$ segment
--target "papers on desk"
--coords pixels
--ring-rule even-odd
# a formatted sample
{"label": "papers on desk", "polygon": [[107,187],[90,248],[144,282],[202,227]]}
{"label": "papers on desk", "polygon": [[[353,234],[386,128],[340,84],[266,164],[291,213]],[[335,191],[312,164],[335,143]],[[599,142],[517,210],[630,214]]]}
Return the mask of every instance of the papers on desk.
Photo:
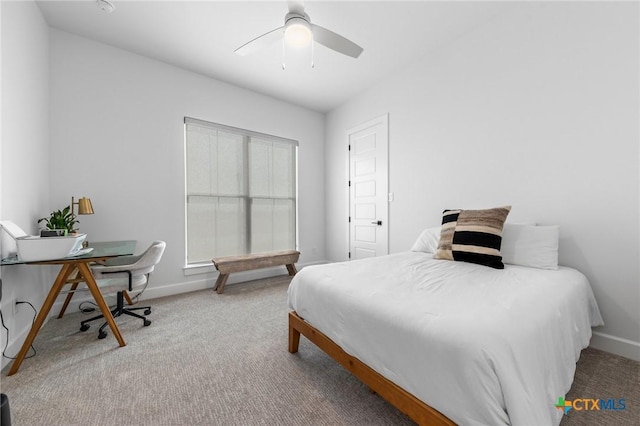
{"label": "papers on desk", "polygon": [[87,247],[89,248],[84,248],[77,251],[69,255],[68,257],[75,257],[83,255],[91,252],[92,250],[93,252],[93,247]]}

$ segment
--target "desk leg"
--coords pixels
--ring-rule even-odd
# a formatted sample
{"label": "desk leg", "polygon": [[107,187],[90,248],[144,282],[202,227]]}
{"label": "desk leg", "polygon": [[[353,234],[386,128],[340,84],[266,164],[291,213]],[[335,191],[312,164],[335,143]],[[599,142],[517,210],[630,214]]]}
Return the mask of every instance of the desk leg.
{"label": "desk leg", "polygon": [[35,338],[37,335],[62,288],[65,284],[74,269],[74,264],[64,264],[59,273],[32,326],[30,331],[23,344],[20,351],[16,357],[8,373],[9,377],[17,372]]}
{"label": "desk leg", "polygon": [[[78,286],[79,282],[75,281],[73,284],[66,297],[62,307],[58,315],[58,319],[61,319],[66,311],[67,308],[74,294],[74,293]],[[80,274],[78,271],[75,276],[74,280],[78,280],[80,278]]]}
{"label": "desk leg", "polygon": [[110,311],[109,307],[106,303],[90,270],[86,263],[81,262],[77,264],[79,272],[82,276],[100,309],[118,342],[121,347],[126,345],[124,340]]}

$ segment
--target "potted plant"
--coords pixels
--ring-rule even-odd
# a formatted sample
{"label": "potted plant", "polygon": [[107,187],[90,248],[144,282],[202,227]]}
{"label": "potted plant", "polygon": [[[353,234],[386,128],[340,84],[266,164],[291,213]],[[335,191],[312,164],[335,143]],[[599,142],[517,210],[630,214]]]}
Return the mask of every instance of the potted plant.
{"label": "potted plant", "polygon": [[38,223],[45,222],[46,228],[50,230],[55,231],[57,235],[67,235],[75,232],[74,225],[79,222],[72,213],[70,205],[61,210],[53,211],[49,217],[45,217],[38,220]]}

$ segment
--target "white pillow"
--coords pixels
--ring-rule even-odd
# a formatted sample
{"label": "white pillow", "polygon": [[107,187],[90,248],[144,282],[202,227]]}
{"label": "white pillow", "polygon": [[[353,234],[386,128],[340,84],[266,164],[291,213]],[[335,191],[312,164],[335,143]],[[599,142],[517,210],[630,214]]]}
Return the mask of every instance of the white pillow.
{"label": "white pillow", "polygon": [[544,269],[558,269],[559,226],[541,226],[505,223],[502,235],[502,242],[500,251],[502,255],[502,260],[505,264],[509,264],[525,266]]}
{"label": "white pillow", "polygon": [[422,231],[422,232],[412,247],[410,251],[419,252],[430,253],[432,254],[436,252],[439,242],[441,229],[441,225],[436,227],[429,228]]}

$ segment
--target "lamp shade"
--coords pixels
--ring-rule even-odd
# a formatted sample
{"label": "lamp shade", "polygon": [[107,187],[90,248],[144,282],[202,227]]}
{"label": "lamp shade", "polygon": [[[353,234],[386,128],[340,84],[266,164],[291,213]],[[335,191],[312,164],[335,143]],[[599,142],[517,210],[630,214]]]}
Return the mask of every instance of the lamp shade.
{"label": "lamp shade", "polygon": [[78,200],[78,214],[82,215],[93,214],[94,214],[94,212],[91,201],[89,198],[83,197]]}

